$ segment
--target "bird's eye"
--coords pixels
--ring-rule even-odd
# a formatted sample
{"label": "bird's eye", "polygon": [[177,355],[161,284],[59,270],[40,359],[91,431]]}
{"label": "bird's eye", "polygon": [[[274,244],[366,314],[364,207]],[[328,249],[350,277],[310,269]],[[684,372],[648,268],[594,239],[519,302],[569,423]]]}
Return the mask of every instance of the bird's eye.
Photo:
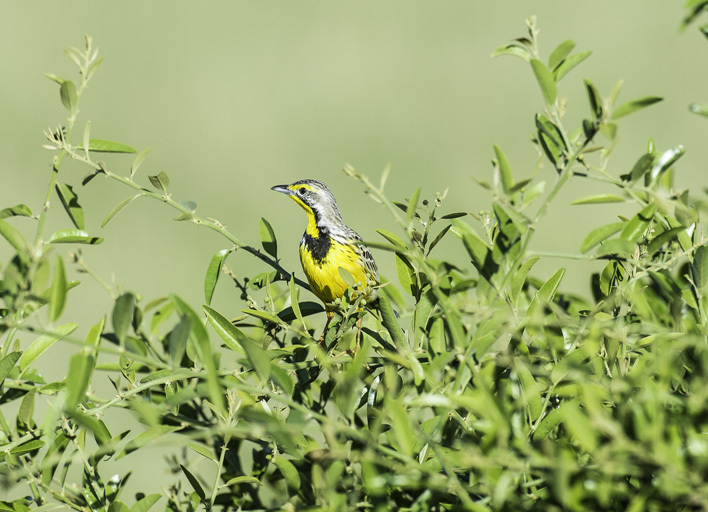
{"label": "bird's eye", "polygon": [[298,190],[299,195],[303,196],[306,192],[306,188],[302,187]]}

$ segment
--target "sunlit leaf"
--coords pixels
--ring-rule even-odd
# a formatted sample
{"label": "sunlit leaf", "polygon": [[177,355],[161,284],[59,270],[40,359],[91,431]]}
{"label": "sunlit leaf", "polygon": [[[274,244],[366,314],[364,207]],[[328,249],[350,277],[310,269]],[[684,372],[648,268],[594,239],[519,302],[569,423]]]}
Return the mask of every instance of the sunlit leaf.
{"label": "sunlit leaf", "polygon": [[23,372],[43,353],[59,340],[73,332],[78,327],[78,323],[69,323],[57,327],[52,334],[44,334],[35,339],[24,352],[21,357],[19,362],[20,370]]}
{"label": "sunlit leaf", "polygon": [[548,65],[549,69],[554,70],[570,53],[575,47],[575,42],[571,40],[566,40],[557,46],[550,55],[549,58]]}
{"label": "sunlit leaf", "polygon": [[[127,145],[112,141],[100,139],[89,139],[89,150],[95,152],[118,153],[136,153],[137,150]],[[83,149],[83,143],[78,149]]]}
{"label": "sunlit leaf", "polygon": [[508,160],[505,154],[499,146],[495,145],[493,147],[495,152],[502,188],[505,193],[509,193],[514,185],[511,168]]}
{"label": "sunlit leaf", "polygon": [[585,197],[571,202],[572,205],[597,204],[614,203],[625,202],[628,200],[626,198],[613,194],[598,194]]}
{"label": "sunlit leaf", "polygon": [[76,109],[78,104],[78,97],[76,87],[73,81],[64,79],[61,83],[60,88],[60,98],[62,103],[69,111],[73,113]]}
{"label": "sunlit leaf", "polygon": [[204,284],[204,288],[205,300],[207,305],[211,304],[215,288],[220,276],[223,265],[231,250],[230,248],[221,250],[213,256],[207,269]]}
{"label": "sunlit leaf", "polygon": [[32,213],[29,207],[23,204],[18,204],[18,205],[0,210],[0,219],[2,219],[13,216],[18,216],[31,217]]}
{"label": "sunlit leaf", "polygon": [[141,196],[141,194],[136,194],[136,195],[126,198],[117,205],[105,218],[102,222],[101,225],[102,228],[118,213],[135,199]]}
{"label": "sunlit leaf", "polygon": [[611,236],[621,230],[625,224],[624,222],[618,222],[596,228],[587,235],[580,247],[580,252],[584,253],[598,244],[606,240]]}
{"label": "sunlit leaf", "polygon": [[57,183],[55,187],[58,195],[63,206],[76,228],[81,230],[84,229],[84,218],[83,211],[78,202],[78,198],[71,186],[61,183]]}
{"label": "sunlit leaf", "polygon": [[544,98],[547,105],[553,105],[555,102],[557,94],[556,84],[554,76],[544,64],[539,59],[531,58],[530,62],[541,89]]}
{"label": "sunlit leaf", "polygon": [[663,98],[651,96],[638,99],[625,103],[614,109],[612,115],[612,119],[615,120],[647,107],[663,100]]}
{"label": "sunlit leaf", "polygon": [[64,264],[63,260],[61,256],[57,256],[55,263],[55,269],[54,276],[51,287],[49,302],[49,318],[51,322],[56,321],[61,315],[65,307],[67,292],[67,285]]}
{"label": "sunlit leaf", "polygon": [[592,51],[585,51],[569,56],[562,61],[557,66],[554,70],[554,77],[556,82],[558,82],[566,75],[591,55]]}
{"label": "sunlit leaf", "polygon": [[73,243],[95,245],[102,243],[104,239],[100,237],[91,236],[86,232],[82,230],[62,230],[56,232],[51,235],[48,242],[56,244],[63,243]]}

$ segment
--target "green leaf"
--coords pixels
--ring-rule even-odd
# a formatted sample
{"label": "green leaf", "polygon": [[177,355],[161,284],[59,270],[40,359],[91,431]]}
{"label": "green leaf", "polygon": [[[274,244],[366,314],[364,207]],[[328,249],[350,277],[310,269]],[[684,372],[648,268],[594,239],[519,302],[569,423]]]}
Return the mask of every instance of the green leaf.
{"label": "green leaf", "polygon": [[223,249],[213,256],[208,267],[204,283],[204,290],[206,303],[208,306],[211,302],[215,288],[221,274],[221,270],[226,259],[232,250],[233,249]]}
{"label": "green leaf", "polygon": [[55,266],[55,272],[50,291],[49,308],[49,318],[51,322],[55,322],[61,315],[65,307],[67,292],[67,287],[65,270],[63,260],[61,256],[57,256]]}
{"label": "green leaf", "polygon": [[161,190],[165,193],[167,188],[169,185],[169,178],[165,172],[161,171],[158,175],[152,175],[148,176],[150,182],[156,189]]}
{"label": "green leaf", "polygon": [[399,281],[404,291],[410,295],[414,295],[415,291],[416,278],[414,269],[406,257],[395,254],[395,262]]}
{"label": "green leaf", "polygon": [[112,323],[114,332],[120,344],[123,345],[125,340],[128,329],[132,322],[136,306],[136,296],[128,291],[117,298],[114,305],[112,313]]}
{"label": "green leaf", "polygon": [[391,425],[398,447],[397,451],[408,457],[412,456],[415,443],[415,439],[408,413],[402,404],[398,400],[388,399],[385,408],[391,420]]}
{"label": "green leaf", "polygon": [[[136,153],[137,150],[131,147],[121,143],[100,139],[89,139],[89,150],[95,152],[118,153]],[[78,149],[83,149],[83,143]]]}
{"label": "green leaf", "polygon": [[60,88],[60,98],[62,103],[70,112],[74,113],[77,107],[78,103],[78,97],[76,87],[73,81],[64,79],[61,83]]}
{"label": "green leaf", "polygon": [[78,202],[78,198],[71,186],[61,183],[57,183],[55,187],[57,193],[64,208],[74,225],[80,230],[84,229],[84,218],[83,211]]}
{"label": "green leaf", "polygon": [[60,85],[65,81],[65,79],[54,74],[50,73],[44,73],[44,76],[51,80]]}
{"label": "green leaf", "polygon": [[562,135],[558,127],[541,114],[537,114],[535,120],[537,131],[538,139],[546,155],[556,168],[560,169],[565,162],[565,152],[567,148]]}
{"label": "green leaf", "polygon": [[708,116],[708,105],[694,104],[689,104],[689,111],[696,114],[704,116]]}
{"label": "green leaf", "polygon": [[13,448],[9,451],[14,455],[20,455],[32,452],[41,448],[45,445],[45,441],[41,439],[34,439]]}
{"label": "green leaf", "polygon": [[470,231],[463,234],[463,242],[476,268],[479,270],[483,269],[490,248],[474,231]]}
{"label": "green leaf", "polygon": [[437,235],[428,246],[427,254],[428,256],[433,249],[437,244],[438,244],[451,228],[452,226],[451,224],[447,224]]}
{"label": "green leaf", "polygon": [[265,218],[261,218],[260,223],[260,237],[263,248],[268,254],[277,259],[277,242],[275,234],[273,229],[271,225]]}
{"label": "green leaf", "polygon": [[30,248],[24,238],[17,229],[8,223],[0,219],[0,235],[2,235],[15,250],[20,258],[25,262],[29,261],[31,252]]}
{"label": "green leaf", "polygon": [[132,164],[131,163],[130,178],[132,179],[142,163],[149,153],[151,152],[152,148],[147,148],[139,153],[135,158]]}
{"label": "green leaf", "polygon": [[406,247],[405,243],[398,237],[392,233],[386,230],[382,229],[377,229],[376,231],[390,242],[401,249],[405,249]]}
{"label": "green leaf", "polygon": [[280,456],[275,456],[273,462],[280,471],[284,478],[288,488],[294,491],[299,491],[300,489],[301,482],[299,473],[296,467],[288,460]]}
{"label": "green leaf", "polygon": [[666,230],[651,240],[647,247],[647,251],[649,254],[653,254],[659,250],[660,250],[663,245],[680,236],[683,234],[686,235],[686,227],[681,226]]}
{"label": "green leaf", "polygon": [[657,207],[656,203],[653,202],[648,204],[629,221],[625,225],[620,234],[620,238],[637,243],[645,239],[645,233],[649,225],[652,220]]}
{"label": "green leaf", "polygon": [[542,303],[550,303],[553,299],[557,291],[559,285],[566,271],[566,268],[561,268],[550,278],[545,282],[539,290],[537,295],[539,299]]}
{"label": "green leaf", "polygon": [[130,510],[130,512],[147,512],[155,503],[161,499],[162,495],[161,493],[157,493],[148,495],[139,500]]}
{"label": "green leaf", "polygon": [[514,363],[514,368],[518,376],[521,386],[525,405],[529,408],[529,418],[531,422],[535,422],[542,412],[543,402],[540,387],[534,378],[528,367],[522,362],[520,358],[515,358]]}
{"label": "green leaf", "polygon": [[671,168],[676,161],[684,155],[685,151],[684,146],[680,145],[663,152],[656,160],[651,170],[651,178],[655,180],[662,174],[670,168]]}
{"label": "green leaf", "polygon": [[554,49],[549,58],[548,67],[553,70],[566,58],[575,47],[574,41],[570,40],[566,40],[560,44]]}
{"label": "green leaf", "polygon": [[225,483],[222,487],[230,487],[234,485],[246,484],[250,484],[263,485],[256,477],[250,476],[240,476],[232,478]]}
{"label": "green leaf", "polygon": [[630,101],[621,105],[614,110],[611,117],[613,121],[632,113],[636,111],[654,104],[663,100],[663,98],[651,96]]}
{"label": "green leaf", "polygon": [[544,64],[539,59],[532,58],[530,62],[541,89],[545,101],[548,106],[554,105],[557,95],[557,91],[554,76]]}
{"label": "green leaf", "polygon": [[18,216],[31,217],[32,213],[29,207],[23,204],[18,204],[18,205],[0,210],[0,219],[2,219],[13,216]]}
{"label": "green leaf", "polygon": [[100,345],[101,337],[105,324],[106,320],[104,316],[99,322],[90,328],[89,332],[86,337],[85,342],[90,346],[97,347]]}
{"label": "green leaf", "polygon": [[531,269],[540,258],[538,257],[532,257],[522,265],[514,276],[511,283],[511,298],[514,304],[516,304],[521,291],[526,280],[527,275]]}
{"label": "green leaf", "polygon": [[564,402],[556,409],[551,410],[543,419],[539,424],[533,434],[534,441],[538,441],[546,438],[557,427],[563,422],[565,416],[564,414],[565,410],[571,407],[577,407],[580,402],[580,399],[575,399],[569,402]]}
{"label": "green leaf", "polygon": [[196,493],[202,501],[206,501],[206,495],[204,490],[198,480],[187,468],[180,464],[180,467],[183,473]]}
{"label": "green leaf", "polygon": [[690,271],[691,269],[691,276],[694,284],[699,292],[703,289],[708,281],[708,246],[702,245],[695,250],[691,264]]}
{"label": "green leaf", "polygon": [[[182,427],[158,424],[147,428],[128,442],[121,453],[116,458],[116,460],[141,448],[146,445],[154,443],[156,440],[164,435],[180,430]],[[76,416],[73,413],[72,416]]]}
{"label": "green leaf", "polygon": [[105,218],[100,225],[102,229],[113,217],[134,200],[143,194],[136,194],[136,195],[126,198],[117,205]]}
{"label": "green leaf", "polygon": [[589,196],[576,200],[571,203],[573,205],[596,204],[627,202],[625,198],[617,195],[611,194],[598,194]]}
{"label": "green leaf", "polygon": [[216,459],[212,450],[206,446],[199,444],[195,443],[191,443],[187,445],[187,446],[194,451],[199,454],[211,461],[216,462]]}
{"label": "green leaf", "polygon": [[70,334],[78,327],[78,323],[69,323],[57,327],[52,334],[42,334],[32,342],[22,355],[19,362],[20,371],[23,372],[44,352],[60,339]]}
{"label": "green leaf", "polygon": [[497,57],[503,55],[510,55],[519,57],[528,62],[531,58],[531,54],[526,48],[519,46],[515,44],[509,44],[498,48],[492,53],[491,57]]}
{"label": "green leaf", "polygon": [[188,339],[192,329],[192,320],[189,316],[181,315],[177,325],[170,331],[168,339],[169,352],[173,367],[179,368],[186,350]]}
{"label": "green leaf", "polygon": [[224,391],[218,376],[216,361],[211,349],[211,345],[207,331],[202,323],[201,319],[193,309],[179,297],[175,295],[170,295],[171,300],[183,315],[188,315],[192,321],[192,333],[191,338],[199,361],[206,370],[206,382],[210,400],[214,406],[220,413],[225,414]]}
{"label": "green leaf", "polygon": [[2,384],[9,373],[12,370],[22,354],[19,350],[15,352],[12,352],[0,359],[0,386]]}
{"label": "green leaf", "polygon": [[580,252],[584,253],[598,244],[606,240],[611,236],[621,230],[625,224],[624,222],[618,222],[596,228],[587,235],[580,247]]}
{"label": "green leaf", "polygon": [[292,274],[289,283],[289,293],[291,305],[292,310],[296,317],[303,327],[306,330],[306,325],[301,311],[300,306],[298,299],[298,289],[295,283],[295,278]]}
{"label": "green leaf", "polygon": [[415,217],[417,205],[421,191],[419,186],[415,191],[410,199],[409,199],[406,211],[406,215],[409,222]]}
{"label": "green leaf", "polygon": [[630,181],[635,181],[639,179],[651,169],[653,165],[655,159],[655,155],[651,153],[646,153],[639,158],[633,167],[631,171],[627,177]]}
{"label": "green leaf", "polygon": [[271,369],[270,360],[266,351],[248,338],[241,330],[234,326],[231,322],[218,312],[209,306],[204,305],[202,309],[205,313],[209,322],[219,336],[229,348],[237,352],[245,352],[251,366],[263,381],[269,378]]}
{"label": "green leaf", "polygon": [[514,182],[509,162],[506,156],[500,147],[496,145],[493,146],[498,166],[500,181],[503,191],[508,194],[514,185]]}
{"label": "green leaf", "polygon": [[95,237],[82,230],[61,230],[52,234],[48,242],[53,244],[64,243],[74,243],[94,245],[102,243],[104,239],[100,237]]}
{"label": "green leaf", "polygon": [[93,355],[82,353],[78,353],[71,358],[66,379],[66,396],[64,408],[68,410],[74,410],[83,398],[89,385],[91,376],[95,365],[95,359]]}
{"label": "green leaf", "polygon": [[356,284],[355,280],[352,274],[346,269],[342,267],[338,267],[338,271],[340,275],[340,276],[344,282],[348,287],[354,287]]}
{"label": "green leaf", "polygon": [[592,52],[590,51],[585,51],[570,56],[564,59],[554,70],[554,76],[556,83],[558,82],[573,69],[590,56]]}
{"label": "green leaf", "polygon": [[623,239],[611,239],[602,242],[596,253],[596,257],[599,257],[609,255],[620,255],[625,256],[633,254],[637,245],[630,241]]}
{"label": "green leaf", "polygon": [[193,201],[189,200],[179,200],[178,203],[180,205],[191,212],[195,212],[197,208],[197,203]]}
{"label": "green leaf", "polygon": [[604,110],[604,103],[602,97],[596,87],[591,81],[586,79],[584,82],[590,105],[593,115],[596,120],[602,119]]}

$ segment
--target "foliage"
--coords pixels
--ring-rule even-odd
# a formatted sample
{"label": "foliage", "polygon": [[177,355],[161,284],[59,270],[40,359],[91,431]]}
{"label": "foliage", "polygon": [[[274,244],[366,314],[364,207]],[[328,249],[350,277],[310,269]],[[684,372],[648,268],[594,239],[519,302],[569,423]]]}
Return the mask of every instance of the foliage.
{"label": "foliage", "polygon": [[[57,503],[76,510],[145,511],[157,503],[167,510],[227,509],[524,510],[696,510],[708,508],[708,345],[706,341],[708,256],[699,215],[706,207],[673,187],[675,165],[684,152],[681,147],[658,150],[651,142],[632,168],[618,170],[609,165],[620,119],[661,100],[652,96],[618,104],[619,84],[605,97],[590,80],[584,80],[590,111],[578,127],[565,126],[564,113],[573,104],[558,94],[563,79],[589,56],[565,40],[544,60],[538,50],[535,20],[529,19],[527,34],[494,52],[523,58],[538,83],[544,108],[535,115],[533,141],[540,156],[532,176],[517,178],[502,148],[495,145],[492,183],[480,182],[491,193],[491,208],[483,213],[443,212],[444,192],[426,200],[418,188],[403,202],[390,201],[384,191],[388,168],[377,184],[351,167],[345,169],[394,219],[400,234],[378,230],[385,241],[368,243],[395,258],[399,283],[385,282],[378,306],[361,314],[358,302],[342,301],[341,314],[326,333],[327,350],[320,348],[309,316],[323,312],[321,305],[299,299],[307,285],[279,264],[276,234],[265,218],[260,225],[262,250],[241,241],[216,220],[199,216],[195,202],[172,199],[166,172],[142,178],[138,172],[150,150],[139,152],[123,175],[96,158],[103,152],[138,153],[128,145],[92,138],[88,121],[79,139],[75,134],[80,102],[100,61],[89,37],[84,50],[68,50],[79,71],[79,83],[52,74],[69,115],[65,127],[47,132],[48,146],[55,154],[46,200],[38,215],[22,204],[1,210],[0,233],[14,252],[1,274],[0,435],[3,486],[26,489],[28,497],[0,503],[0,510],[50,509]],[[115,305],[81,340],[73,335],[79,323],[62,319],[76,281],[67,280],[67,263],[88,270],[78,250],[68,259],[60,253],[61,244],[99,245],[103,239],[87,232],[77,189],[59,179],[61,166],[67,156],[88,166],[82,195],[99,174],[131,190],[129,196],[106,215],[103,226],[138,197],[158,200],[179,211],[177,219],[208,227],[228,242],[206,268],[204,304],[198,309],[172,294],[144,303],[136,292],[112,290]],[[603,270],[592,274],[592,298],[562,292],[563,267],[544,280],[533,276],[533,267],[545,254],[530,252],[529,245],[557,192],[570,180],[599,180],[608,192],[578,200],[575,204],[622,203],[635,213],[592,230],[572,257],[599,263]],[[175,476],[165,498],[146,481],[132,506],[122,494],[130,473],[107,478],[102,470],[107,459],[127,457],[157,441],[171,449],[166,462]],[[74,349],[64,380],[47,383],[38,370],[38,358],[61,343]],[[239,291],[245,308],[233,319],[212,304],[214,288],[225,274]],[[272,270],[239,279],[227,261],[236,250],[254,256]],[[52,195],[56,193],[67,215],[67,229],[46,236],[43,230]],[[450,262],[439,242],[464,245],[469,259]],[[97,373],[109,375],[116,392],[102,397],[94,388]],[[22,217],[33,219],[37,235],[30,243],[14,225]],[[364,314],[362,349],[353,353],[354,324]],[[212,471],[198,473],[189,465],[195,454],[211,462]],[[123,415],[140,418],[138,426],[118,433]],[[50,405],[39,415],[34,402],[40,397]]]}

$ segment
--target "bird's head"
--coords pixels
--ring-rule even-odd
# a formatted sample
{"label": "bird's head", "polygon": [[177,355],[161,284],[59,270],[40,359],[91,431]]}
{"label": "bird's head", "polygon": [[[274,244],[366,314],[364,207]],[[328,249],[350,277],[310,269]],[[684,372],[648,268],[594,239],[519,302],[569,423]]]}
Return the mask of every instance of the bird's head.
{"label": "bird's head", "polygon": [[336,224],[342,224],[342,219],[335,198],[328,186],[320,181],[309,179],[297,181],[288,185],[280,185],[272,187],[272,190],[286,194],[297,203],[306,211],[311,222],[321,227],[326,227]]}

